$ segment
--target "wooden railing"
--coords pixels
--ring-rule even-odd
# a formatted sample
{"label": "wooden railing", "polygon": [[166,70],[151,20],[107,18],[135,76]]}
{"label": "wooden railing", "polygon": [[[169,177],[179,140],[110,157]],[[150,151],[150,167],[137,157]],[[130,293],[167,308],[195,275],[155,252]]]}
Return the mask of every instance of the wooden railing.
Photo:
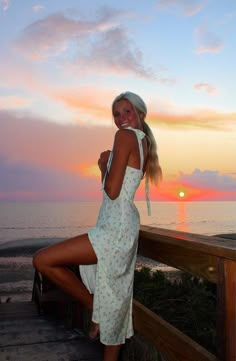
{"label": "wooden railing", "polygon": [[[159,352],[164,356],[165,360],[172,361],[236,361],[236,240],[200,235],[147,226],[141,226],[139,237],[139,245],[138,254],[181,270],[203,278],[209,281],[217,284],[217,341],[218,349],[217,356],[213,355],[197,343],[137,301],[135,299],[133,304],[134,326],[135,330],[154,345]],[[72,326],[81,322],[81,305],[75,300],[71,299],[69,304],[65,295],[61,296],[61,291],[57,289],[50,289],[43,290],[43,286],[47,288],[47,282],[43,281],[42,277],[36,273],[33,294],[33,300],[38,303],[40,310],[43,304],[60,299],[61,302],[65,302],[67,310],[72,317],[70,322]]]}
{"label": "wooden railing", "polygon": [[165,355],[168,361],[236,361],[236,241],[229,239],[187,233],[147,226],[141,226],[139,238],[139,248],[138,253],[141,255],[200,277],[217,284],[217,292],[218,296],[217,309],[217,336],[218,352],[217,357],[209,352],[190,338],[135,300],[134,301],[134,326],[137,332],[141,334],[155,346],[159,351]]}

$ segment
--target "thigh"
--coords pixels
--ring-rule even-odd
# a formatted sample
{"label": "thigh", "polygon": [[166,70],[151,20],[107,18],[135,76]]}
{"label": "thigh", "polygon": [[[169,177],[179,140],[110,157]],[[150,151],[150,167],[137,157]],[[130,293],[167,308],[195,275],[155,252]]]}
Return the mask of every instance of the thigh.
{"label": "thigh", "polygon": [[39,259],[37,260],[51,266],[74,265],[85,264],[83,265],[90,264],[97,264],[97,258],[93,248],[87,234],[83,234],[61,242],[50,246],[39,251],[36,257]]}

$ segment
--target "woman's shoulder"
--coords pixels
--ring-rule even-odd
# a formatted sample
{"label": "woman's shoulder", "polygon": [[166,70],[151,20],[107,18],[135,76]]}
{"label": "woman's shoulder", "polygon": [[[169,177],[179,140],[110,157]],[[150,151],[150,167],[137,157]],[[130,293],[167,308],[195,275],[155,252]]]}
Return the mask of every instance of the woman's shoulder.
{"label": "woman's shoulder", "polygon": [[129,152],[135,147],[136,139],[135,139],[136,137],[134,133],[132,130],[126,129],[118,129],[115,135],[114,145],[114,149],[120,149],[120,151]]}
{"label": "woman's shoulder", "polygon": [[118,140],[122,141],[134,139],[136,138],[135,131],[134,133],[133,128],[123,128],[125,129],[121,129],[117,130],[116,134],[115,135],[115,139]]}

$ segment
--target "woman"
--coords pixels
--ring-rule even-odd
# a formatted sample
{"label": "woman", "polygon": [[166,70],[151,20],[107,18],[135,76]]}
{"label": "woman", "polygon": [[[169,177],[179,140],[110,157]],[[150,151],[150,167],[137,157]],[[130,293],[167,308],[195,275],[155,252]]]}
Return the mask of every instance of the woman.
{"label": "woman", "polygon": [[[145,120],[147,111],[145,103],[138,95],[130,92],[125,92],[116,97],[112,105],[112,111],[115,123],[118,129],[115,135],[113,150],[101,153],[98,163],[101,173],[103,188],[103,200],[96,226],[90,229],[87,234],[81,235],[41,250],[34,257],[34,266],[44,275],[86,306],[92,312],[92,320],[90,337],[95,338],[99,332],[100,340],[105,346],[104,351],[104,361],[117,361],[120,349],[125,340],[133,335],[132,313],[133,282],[140,222],[138,211],[133,203],[135,192],[145,174],[147,186],[149,180],[157,185],[162,176],[157,154],[156,142],[150,129]],[[94,266],[80,266],[83,283],[65,266],[77,264]],[[96,271],[94,275],[93,286],[91,286],[91,270]]]}

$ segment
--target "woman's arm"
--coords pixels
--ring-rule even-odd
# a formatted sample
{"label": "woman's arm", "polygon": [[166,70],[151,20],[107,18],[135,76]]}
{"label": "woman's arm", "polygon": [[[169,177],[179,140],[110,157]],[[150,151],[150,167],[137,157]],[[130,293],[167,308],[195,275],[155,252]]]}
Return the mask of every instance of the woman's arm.
{"label": "woman's arm", "polygon": [[108,161],[111,151],[109,150],[105,151],[100,154],[100,157],[98,161],[98,165],[101,172],[101,179],[103,182],[103,179],[106,173],[107,169]]}
{"label": "woman's arm", "polygon": [[136,135],[130,130],[122,129],[123,130],[118,130],[115,136],[114,144],[113,149],[113,156],[111,166],[108,174],[107,172],[104,188],[108,196],[113,200],[119,196],[123,181],[126,169],[131,152],[134,147],[134,143],[136,139]]}

